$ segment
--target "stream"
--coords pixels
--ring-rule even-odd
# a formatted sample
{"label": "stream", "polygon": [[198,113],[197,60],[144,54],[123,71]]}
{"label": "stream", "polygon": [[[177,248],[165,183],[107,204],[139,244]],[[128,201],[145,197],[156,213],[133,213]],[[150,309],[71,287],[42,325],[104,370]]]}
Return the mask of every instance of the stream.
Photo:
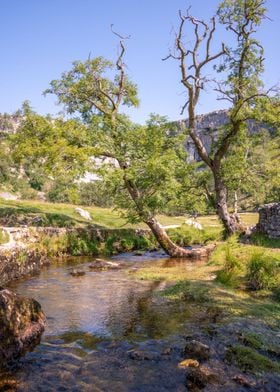
{"label": "stream", "polygon": [[[14,383],[16,391],[32,392],[43,391],[113,391],[184,391],[184,372],[176,366],[180,360],[184,342],[183,335],[185,321],[191,316],[191,308],[186,304],[177,304],[164,300],[160,295],[154,294],[164,288],[164,283],[135,279],[131,272],[144,265],[156,262],[165,257],[162,253],[151,252],[141,256],[130,254],[116,256],[112,259],[122,263],[123,267],[118,270],[95,271],[88,268],[93,258],[78,257],[54,261],[50,266],[45,268],[37,275],[10,284],[10,288],[21,295],[34,298],[40,303],[47,317],[46,329],[41,341],[34,351],[27,354],[11,372],[1,376],[11,379]],[[71,276],[70,272],[74,268],[85,271],[84,276]],[[166,268],[177,262],[166,259]],[[184,269],[186,264],[178,262]]]}

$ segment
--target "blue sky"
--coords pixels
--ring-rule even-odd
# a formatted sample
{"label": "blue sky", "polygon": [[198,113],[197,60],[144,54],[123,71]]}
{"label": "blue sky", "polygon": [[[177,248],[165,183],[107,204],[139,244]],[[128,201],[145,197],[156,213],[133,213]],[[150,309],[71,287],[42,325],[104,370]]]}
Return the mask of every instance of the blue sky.
{"label": "blue sky", "polygon": [[[180,109],[184,101],[183,89],[180,83],[178,64],[161,60],[168,52],[173,43],[172,29],[178,25],[178,9],[186,10],[191,4],[193,14],[198,17],[208,18],[214,13],[219,1],[213,0],[105,0],[10,0],[0,2],[1,20],[0,30],[1,44],[0,81],[0,112],[12,112],[19,108],[24,100],[28,99],[36,111],[43,114],[57,114],[62,108],[56,105],[54,96],[43,97],[42,93],[48,86],[51,80],[59,77],[63,71],[70,69],[72,60],[86,60],[90,52],[92,57],[101,55],[113,60],[117,53],[117,40],[110,30],[110,25],[113,23],[117,31],[125,35],[132,35],[127,44],[126,62],[130,77],[138,85],[141,104],[139,109],[128,112],[134,121],[144,122],[151,112],[167,116],[172,120],[180,118]],[[259,32],[259,38],[265,47],[266,69],[264,80],[267,86],[279,82],[280,24],[280,0],[267,0],[268,14],[272,20],[264,23]],[[209,90],[204,96],[198,107],[199,113],[205,113],[222,107]],[[222,37],[223,33],[218,30],[217,43]]]}

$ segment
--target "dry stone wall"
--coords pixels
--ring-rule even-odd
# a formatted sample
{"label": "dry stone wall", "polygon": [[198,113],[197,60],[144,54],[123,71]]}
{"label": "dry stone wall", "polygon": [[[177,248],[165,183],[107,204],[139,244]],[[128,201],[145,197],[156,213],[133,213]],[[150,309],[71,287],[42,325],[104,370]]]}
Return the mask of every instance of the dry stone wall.
{"label": "dry stone wall", "polygon": [[266,235],[270,238],[276,238],[276,239],[280,238],[280,202],[276,202],[278,203],[273,203],[267,204],[263,206],[259,209],[259,221],[257,226],[258,232],[259,232]]}

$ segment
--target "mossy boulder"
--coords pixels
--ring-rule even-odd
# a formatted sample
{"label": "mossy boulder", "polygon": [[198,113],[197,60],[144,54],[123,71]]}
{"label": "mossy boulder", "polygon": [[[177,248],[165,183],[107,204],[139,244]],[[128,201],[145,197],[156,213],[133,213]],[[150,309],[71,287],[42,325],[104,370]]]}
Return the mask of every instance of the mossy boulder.
{"label": "mossy boulder", "polygon": [[6,366],[11,362],[17,359],[23,355],[28,351],[31,351],[40,341],[41,336],[44,331],[45,320],[45,316],[39,303],[33,299],[21,297],[7,289],[0,288],[0,368]]}

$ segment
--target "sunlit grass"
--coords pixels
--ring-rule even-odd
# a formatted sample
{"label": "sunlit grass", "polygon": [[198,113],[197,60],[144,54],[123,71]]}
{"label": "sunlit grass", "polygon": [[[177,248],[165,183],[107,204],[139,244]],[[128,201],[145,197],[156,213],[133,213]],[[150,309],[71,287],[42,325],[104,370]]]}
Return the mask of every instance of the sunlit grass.
{"label": "sunlit grass", "polygon": [[[75,210],[78,206],[69,204],[57,203],[53,203],[31,200],[6,200],[0,199],[0,218],[2,222],[4,218],[11,216],[11,224],[19,216],[41,217],[44,221],[44,225],[63,226],[79,227],[87,225],[89,223],[97,226],[101,226],[106,228],[137,227],[146,228],[146,225],[141,223],[134,225],[128,224],[125,219],[121,217],[117,211],[109,208],[89,207],[82,206],[82,208],[89,212],[92,218],[92,222],[89,222],[78,214]],[[197,217],[197,221],[202,224],[203,228],[211,230],[222,230],[222,227],[215,215]],[[157,217],[163,226],[175,225],[181,225],[188,219],[188,216],[170,216],[161,215]],[[257,222],[258,214],[253,213],[242,214],[242,220],[247,224],[252,224]]]}

